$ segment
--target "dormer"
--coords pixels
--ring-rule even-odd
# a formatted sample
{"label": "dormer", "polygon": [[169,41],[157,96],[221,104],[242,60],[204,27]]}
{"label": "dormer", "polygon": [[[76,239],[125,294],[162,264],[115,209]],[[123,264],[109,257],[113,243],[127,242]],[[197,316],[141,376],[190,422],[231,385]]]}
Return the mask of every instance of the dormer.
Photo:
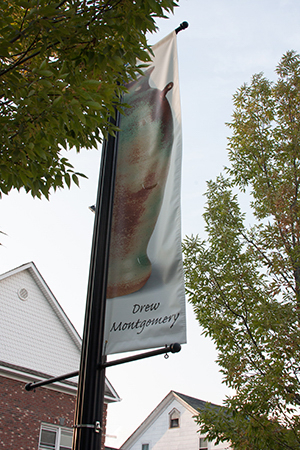
{"label": "dormer", "polygon": [[169,413],[169,428],[179,428],[180,426],[180,412],[175,408],[173,408]]}

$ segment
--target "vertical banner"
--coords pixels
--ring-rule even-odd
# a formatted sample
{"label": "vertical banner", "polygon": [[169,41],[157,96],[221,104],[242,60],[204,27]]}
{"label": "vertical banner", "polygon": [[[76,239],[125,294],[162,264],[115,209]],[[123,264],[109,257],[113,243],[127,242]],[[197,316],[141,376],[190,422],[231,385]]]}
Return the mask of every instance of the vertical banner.
{"label": "vertical banner", "polygon": [[180,192],[181,188],[181,120],[176,37],[175,31],[152,47],[154,55],[151,63],[142,76],[127,85],[128,92],[124,97],[124,102],[130,106],[121,117],[119,138],[109,262],[106,309],[104,354],[108,354],[145,349],[167,345],[175,342],[186,343],[186,324],[181,242]]}

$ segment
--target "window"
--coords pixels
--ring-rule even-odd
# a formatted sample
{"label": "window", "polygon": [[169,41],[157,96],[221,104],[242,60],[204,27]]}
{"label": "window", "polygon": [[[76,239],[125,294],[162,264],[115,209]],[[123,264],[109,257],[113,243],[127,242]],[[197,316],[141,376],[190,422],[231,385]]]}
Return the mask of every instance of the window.
{"label": "window", "polygon": [[149,444],[148,443],[146,444],[142,444],[142,450],[149,450]]}
{"label": "window", "polygon": [[169,414],[169,428],[178,428],[180,425],[179,421],[180,417],[180,413],[175,407]]}
{"label": "window", "polygon": [[61,428],[60,439],[60,445],[59,450],[68,450],[72,448],[72,443],[73,431],[69,429],[65,429]]}
{"label": "window", "polygon": [[170,428],[174,428],[179,427],[179,419],[177,418],[173,418],[175,419],[171,419],[170,422]]}
{"label": "window", "polygon": [[40,443],[40,448],[43,449],[55,449],[56,445],[56,431],[52,430],[44,429],[41,430]]}
{"label": "window", "polygon": [[208,442],[206,438],[202,437],[200,437],[199,442],[199,450],[208,450]]}
{"label": "window", "polygon": [[41,426],[39,445],[39,450],[70,450],[72,447],[72,439],[73,433],[72,429],[68,428],[63,428],[58,426],[43,424]]}

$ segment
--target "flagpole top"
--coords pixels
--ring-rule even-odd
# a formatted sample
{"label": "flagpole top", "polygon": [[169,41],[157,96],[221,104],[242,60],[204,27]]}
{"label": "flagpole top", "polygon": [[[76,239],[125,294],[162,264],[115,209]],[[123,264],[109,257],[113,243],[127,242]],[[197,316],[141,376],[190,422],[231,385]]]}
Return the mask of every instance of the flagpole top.
{"label": "flagpole top", "polygon": [[175,29],[176,34],[177,34],[181,31],[187,28],[188,28],[189,25],[188,22],[185,21],[181,23],[179,27]]}

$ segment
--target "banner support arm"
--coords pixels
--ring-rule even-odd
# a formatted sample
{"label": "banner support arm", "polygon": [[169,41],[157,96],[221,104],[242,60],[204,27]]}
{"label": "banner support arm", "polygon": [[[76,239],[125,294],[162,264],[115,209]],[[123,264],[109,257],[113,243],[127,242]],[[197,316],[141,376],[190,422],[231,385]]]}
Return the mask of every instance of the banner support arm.
{"label": "banner support arm", "polygon": [[99,364],[98,368],[105,368],[125,363],[143,359],[146,358],[162,354],[166,354],[166,356],[169,352],[174,353],[178,353],[181,349],[181,345],[177,343],[175,343],[168,346],[155,350],[127,357],[112,361],[105,362],[104,364]]}
{"label": "banner support arm", "polygon": [[[97,368],[102,369],[113,366],[118,365],[125,363],[143,359],[154,356],[162,354],[174,353],[178,353],[181,349],[181,344],[175,343],[168,346],[166,345],[165,347],[151,351],[127,357],[112,361],[106,362],[103,364],[98,364]],[[79,375],[79,371],[75,371],[70,373],[56,377],[49,378],[49,379],[36,382],[28,383],[24,386],[26,391],[30,391],[40,387],[71,378],[75,377]]]}
{"label": "banner support arm", "polygon": [[46,380],[45,380],[34,382],[27,383],[25,386],[25,390],[28,391],[30,391],[42,386],[43,386],[71,378],[78,376],[79,372],[80,371],[75,371],[70,373],[56,377],[52,377]]}

